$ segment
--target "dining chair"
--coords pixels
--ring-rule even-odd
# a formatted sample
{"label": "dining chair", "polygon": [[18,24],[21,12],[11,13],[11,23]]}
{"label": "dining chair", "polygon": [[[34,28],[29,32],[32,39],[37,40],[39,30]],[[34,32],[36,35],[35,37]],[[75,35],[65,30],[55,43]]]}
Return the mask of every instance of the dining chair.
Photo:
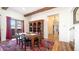
{"label": "dining chair", "polygon": [[40,43],[40,39],[37,37],[35,37],[34,40],[34,47],[39,47]]}
{"label": "dining chair", "polygon": [[19,33],[16,33],[16,44],[17,44],[21,43],[19,41],[20,37]]}
{"label": "dining chair", "polygon": [[31,48],[32,46],[31,40],[26,36],[24,35],[22,35],[23,44],[22,48],[24,45],[24,49],[25,51],[27,46]]}

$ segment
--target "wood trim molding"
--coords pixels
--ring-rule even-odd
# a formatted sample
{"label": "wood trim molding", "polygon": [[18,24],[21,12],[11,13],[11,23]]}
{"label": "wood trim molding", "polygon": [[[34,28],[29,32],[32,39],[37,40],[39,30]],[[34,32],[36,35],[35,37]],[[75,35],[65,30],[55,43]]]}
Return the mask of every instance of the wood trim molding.
{"label": "wood trim molding", "polygon": [[7,7],[1,7],[2,9],[7,10],[9,8]]}
{"label": "wood trim molding", "polygon": [[73,12],[73,24],[75,24],[79,23],[79,21],[77,21],[76,16],[77,10],[78,12],[79,7],[76,7]]}
{"label": "wood trim molding", "polygon": [[34,11],[30,13],[24,15],[24,17],[28,16],[41,12],[46,11],[57,7],[44,7],[44,8]]}

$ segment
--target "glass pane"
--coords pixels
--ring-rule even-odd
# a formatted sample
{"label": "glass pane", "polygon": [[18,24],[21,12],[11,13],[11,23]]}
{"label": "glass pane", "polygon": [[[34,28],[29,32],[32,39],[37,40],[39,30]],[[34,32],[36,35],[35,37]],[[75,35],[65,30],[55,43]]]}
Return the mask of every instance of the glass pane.
{"label": "glass pane", "polygon": [[22,29],[22,21],[17,21],[17,29]]}
{"label": "glass pane", "polygon": [[15,27],[15,20],[11,20],[11,28],[14,29]]}

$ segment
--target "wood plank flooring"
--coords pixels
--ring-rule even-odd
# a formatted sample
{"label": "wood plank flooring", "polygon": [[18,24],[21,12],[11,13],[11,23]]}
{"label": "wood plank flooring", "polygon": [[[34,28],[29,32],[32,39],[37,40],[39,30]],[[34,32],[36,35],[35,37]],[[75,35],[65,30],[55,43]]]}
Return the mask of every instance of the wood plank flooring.
{"label": "wood plank flooring", "polygon": [[53,51],[74,51],[74,46],[73,49],[69,42],[65,42],[56,40],[54,40],[54,44],[52,50]]}
{"label": "wood plank flooring", "polygon": [[73,50],[68,42],[59,42],[58,52],[59,51],[73,51]]}

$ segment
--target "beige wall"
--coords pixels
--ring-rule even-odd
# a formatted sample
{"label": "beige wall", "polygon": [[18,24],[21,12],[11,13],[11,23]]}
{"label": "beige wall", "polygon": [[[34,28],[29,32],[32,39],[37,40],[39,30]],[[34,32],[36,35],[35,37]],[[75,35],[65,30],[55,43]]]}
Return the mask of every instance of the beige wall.
{"label": "beige wall", "polygon": [[25,27],[24,25],[25,29],[25,32],[29,32],[29,18],[31,17],[26,17],[24,24],[25,22]]}

